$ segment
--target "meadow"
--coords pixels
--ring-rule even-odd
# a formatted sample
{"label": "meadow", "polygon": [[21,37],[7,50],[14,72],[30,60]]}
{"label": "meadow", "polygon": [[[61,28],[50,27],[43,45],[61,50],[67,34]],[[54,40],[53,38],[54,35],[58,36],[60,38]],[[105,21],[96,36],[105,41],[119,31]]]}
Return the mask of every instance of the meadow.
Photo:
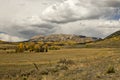
{"label": "meadow", "polygon": [[52,50],[48,51],[50,52],[34,53],[35,52],[29,53],[28,52],[22,53],[4,53],[4,51],[0,51],[0,80],[119,80],[120,76],[120,49],[118,48],[72,48],[70,49]]}

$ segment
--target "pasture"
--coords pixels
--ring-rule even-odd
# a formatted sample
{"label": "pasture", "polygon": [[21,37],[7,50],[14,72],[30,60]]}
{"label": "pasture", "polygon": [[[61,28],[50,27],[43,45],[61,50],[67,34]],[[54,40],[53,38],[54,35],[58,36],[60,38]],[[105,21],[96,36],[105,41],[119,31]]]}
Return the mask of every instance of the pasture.
{"label": "pasture", "polygon": [[[41,53],[4,53],[4,51],[0,51],[0,79],[7,80],[119,80],[120,76],[120,52],[119,48],[78,48],[76,49],[69,49],[53,50],[46,53],[47,52]],[[114,74],[111,72],[110,74],[106,72],[109,70],[109,66],[111,68],[112,66]],[[73,63],[75,64],[72,64]]]}

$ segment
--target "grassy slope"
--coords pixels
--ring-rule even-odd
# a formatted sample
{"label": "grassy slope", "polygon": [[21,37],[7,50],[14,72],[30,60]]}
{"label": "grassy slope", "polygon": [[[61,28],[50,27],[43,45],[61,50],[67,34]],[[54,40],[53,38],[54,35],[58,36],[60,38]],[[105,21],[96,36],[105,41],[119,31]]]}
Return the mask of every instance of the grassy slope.
{"label": "grassy slope", "polygon": [[112,48],[110,47],[114,48],[118,48],[119,47],[120,49],[120,31],[118,31],[108,36],[104,39],[100,41],[92,42],[94,43],[87,44],[87,47],[105,47]]}
{"label": "grassy slope", "polygon": [[120,30],[118,31],[117,31],[106,37],[105,39],[107,39],[115,37],[120,37]]}
{"label": "grassy slope", "polygon": [[87,44],[87,47],[101,47],[114,48],[120,48],[120,36],[116,36],[118,37],[106,38],[103,40],[91,43]]}

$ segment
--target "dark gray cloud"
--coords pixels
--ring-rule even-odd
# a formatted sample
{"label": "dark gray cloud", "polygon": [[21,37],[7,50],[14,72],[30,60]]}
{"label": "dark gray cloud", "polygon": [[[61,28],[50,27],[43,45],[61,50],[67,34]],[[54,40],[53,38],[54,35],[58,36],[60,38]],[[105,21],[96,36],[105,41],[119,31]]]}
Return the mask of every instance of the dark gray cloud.
{"label": "dark gray cloud", "polygon": [[48,23],[46,24],[33,24],[29,26],[31,26],[40,28],[51,29],[55,27],[56,26]]}
{"label": "dark gray cloud", "polygon": [[94,5],[98,6],[99,7],[120,7],[120,0],[99,0],[93,1],[95,0],[90,0],[90,2]]}
{"label": "dark gray cloud", "polygon": [[107,5],[110,7],[120,7],[120,0],[108,0],[110,1],[107,0]]}
{"label": "dark gray cloud", "polygon": [[27,28],[23,30],[20,30],[18,33],[22,35],[22,37],[27,38],[27,39],[33,37],[35,35],[41,34],[42,35],[48,35],[54,33],[59,27],[59,25],[47,23],[44,23],[40,24],[31,24],[27,26],[31,27],[27,29]]}

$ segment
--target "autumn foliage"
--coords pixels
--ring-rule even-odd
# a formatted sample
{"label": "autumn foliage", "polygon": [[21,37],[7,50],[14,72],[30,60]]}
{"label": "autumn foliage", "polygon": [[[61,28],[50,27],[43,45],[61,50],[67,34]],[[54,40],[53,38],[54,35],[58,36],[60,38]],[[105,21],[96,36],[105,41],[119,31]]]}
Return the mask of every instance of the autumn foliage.
{"label": "autumn foliage", "polygon": [[22,52],[20,53],[25,52],[48,52],[48,45],[44,43],[37,43],[33,42],[29,42],[27,43],[19,43],[19,44],[16,49],[16,52]]}
{"label": "autumn foliage", "polygon": [[24,44],[22,43],[21,43],[17,46],[16,51],[17,52],[24,52],[25,48]]}

